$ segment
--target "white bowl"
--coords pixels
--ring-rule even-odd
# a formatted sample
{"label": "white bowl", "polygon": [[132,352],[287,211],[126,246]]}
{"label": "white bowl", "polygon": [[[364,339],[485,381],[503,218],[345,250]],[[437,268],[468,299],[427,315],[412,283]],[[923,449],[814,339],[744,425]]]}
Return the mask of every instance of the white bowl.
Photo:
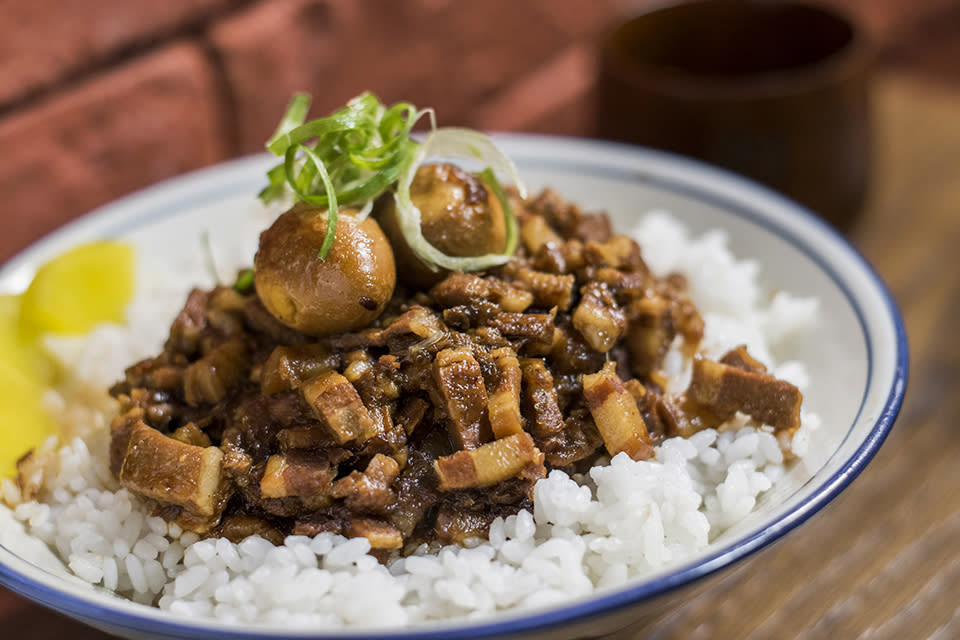
{"label": "white bowl", "polygon": [[[882,444],[901,406],[907,378],[907,345],[903,325],[893,300],[872,268],[844,239],[808,211],[770,191],[731,174],[674,156],[634,147],[584,140],[513,135],[498,137],[498,144],[513,158],[532,190],[548,185],[591,210],[607,210],[617,227],[629,226],[630,216],[653,208],[666,209],[697,233],[718,227],[727,231],[737,258],[753,258],[761,265],[763,286],[820,298],[822,323],[803,355],[812,379],[804,400],[823,420],[825,454],[812,463],[798,465],[762,499],[756,512],[723,534],[703,552],[666,572],[556,608],[526,613],[514,613],[476,622],[456,621],[388,632],[338,631],[329,634],[225,627],[219,622],[182,620],[162,611],[123,600],[71,577],[57,558],[43,544],[27,535],[5,507],[0,509],[0,583],[32,600],[113,634],[141,638],[367,637],[418,638],[540,637],[558,639],[601,635],[643,618],[701,583],[703,578],[730,567],[784,535],[826,505],[860,473]],[[61,229],[14,258],[0,269],[0,292],[18,292],[27,285],[37,265],[79,242],[106,237],[123,238],[133,243],[146,262],[171,268],[198,258],[201,230],[207,228],[218,244],[236,254],[252,256],[257,236],[248,211],[272,158],[257,155],[204,170],[156,186],[105,207]]]}

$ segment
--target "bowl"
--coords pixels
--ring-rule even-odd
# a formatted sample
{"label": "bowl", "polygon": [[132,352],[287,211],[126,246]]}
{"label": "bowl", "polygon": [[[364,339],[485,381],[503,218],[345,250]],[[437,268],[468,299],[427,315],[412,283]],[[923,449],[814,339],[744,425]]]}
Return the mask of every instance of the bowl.
{"label": "bowl", "polygon": [[[389,631],[289,631],[231,626],[213,621],[187,619],[121,599],[72,577],[45,544],[27,534],[6,507],[0,507],[0,584],[36,602],[112,634],[133,638],[394,638],[575,638],[599,636],[660,613],[719,575],[780,538],[819,511],[849,485],[874,456],[893,425],[903,399],[907,376],[907,343],[900,315],[884,284],[861,255],[816,215],[770,190],[735,175],[675,155],[615,143],[537,136],[503,135],[496,142],[513,158],[532,191],[550,184],[568,198],[591,210],[607,210],[616,226],[629,226],[637,211],[667,209],[697,233],[717,228],[729,233],[731,250],[740,258],[755,259],[761,268],[761,285],[819,297],[822,320],[813,340],[803,346],[811,383],[804,397],[824,422],[821,454],[795,466],[763,497],[754,513],[715,539],[704,551],[652,576],[557,606],[477,620],[445,622]],[[73,245],[99,237],[122,238],[134,244],[146,262],[172,266],[197,254],[203,228],[216,234],[215,241],[253,254],[249,228],[242,223],[271,158],[255,155],[174,179],[105,207],[66,226],[15,257],[0,269],[0,292],[22,291],[39,264]]]}

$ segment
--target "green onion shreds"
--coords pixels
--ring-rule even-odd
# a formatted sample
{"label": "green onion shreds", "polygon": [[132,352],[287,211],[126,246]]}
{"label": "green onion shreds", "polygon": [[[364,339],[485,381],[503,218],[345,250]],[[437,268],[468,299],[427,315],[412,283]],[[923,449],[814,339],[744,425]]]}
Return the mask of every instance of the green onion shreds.
{"label": "green onion shreds", "polygon": [[[417,156],[399,180],[395,195],[400,229],[408,245],[428,267],[435,270],[439,268],[466,271],[477,271],[504,264],[510,260],[517,244],[517,224],[506,196],[495,175],[497,170],[513,179],[521,198],[526,196],[526,190],[512,161],[495,146],[489,136],[472,130],[460,128],[438,128],[429,134],[417,152]],[[507,233],[507,247],[503,253],[464,257],[449,256],[432,245],[423,235],[421,227],[421,213],[411,199],[410,188],[418,166],[429,156],[447,158],[462,158],[481,162],[488,167],[479,174],[480,178],[500,201],[505,218]]]}
{"label": "green onion shreds", "polygon": [[[432,109],[420,110],[410,103],[402,102],[387,107],[372,93],[365,93],[353,99],[343,108],[326,117],[307,121],[311,98],[305,94],[295,94],[275,132],[265,147],[284,161],[267,171],[269,183],[259,194],[264,203],[291,199],[328,209],[326,234],[319,253],[320,259],[325,259],[334,241],[340,207],[358,206],[361,218],[368,213],[377,197],[391,190],[395,195],[401,230],[410,247],[427,266],[434,268],[478,270],[509,261],[516,244],[516,223],[495,172],[499,171],[514,180],[521,194],[525,192],[512,162],[496,148],[489,136],[467,129],[436,129]],[[508,231],[507,249],[504,253],[462,258],[449,257],[425,240],[420,229],[420,212],[411,201],[409,190],[416,168],[430,156],[457,157],[483,162],[488,168],[478,175],[502,203]],[[411,130],[423,115],[428,115],[431,129],[422,145],[411,138]]]}
{"label": "green onion shreds", "polygon": [[409,137],[413,126],[424,113],[409,103],[399,103],[387,108],[374,94],[366,93],[350,101],[347,106],[324,118],[306,121],[311,99],[305,94],[297,94],[291,101],[277,129],[265,146],[270,152],[283,158],[283,162],[268,171],[269,184],[259,195],[265,203],[289,197],[329,209],[327,234],[319,255],[324,259],[332,246],[336,229],[338,208],[342,206],[365,205],[390,188],[412,160],[417,144]]}
{"label": "green onion shreds", "polygon": [[236,280],[233,286],[234,290],[242,294],[248,294],[254,289],[254,271],[250,267],[239,272]]}

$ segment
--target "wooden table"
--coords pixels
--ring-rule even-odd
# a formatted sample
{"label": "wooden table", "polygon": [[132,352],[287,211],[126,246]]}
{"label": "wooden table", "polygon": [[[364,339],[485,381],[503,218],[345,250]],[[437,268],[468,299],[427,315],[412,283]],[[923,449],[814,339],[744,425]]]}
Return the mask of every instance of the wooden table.
{"label": "wooden table", "polygon": [[[894,431],[867,470],[835,501],[792,534],[728,574],[681,608],[666,613],[651,627],[617,633],[617,639],[780,638],[934,638],[941,640],[960,638],[960,398],[960,334],[955,330],[960,308],[960,94],[947,92],[908,77],[886,74],[876,85],[877,129],[876,180],[867,213],[849,236],[887,281],[903,310],[911,345],[911,376],[906,402]],[[18,629],[21,636],[37,640],[69,637],[75,640],[94,640],[108,637],[29,603],[8,592],[0,590],[0,629]]]}
{"label": "wooden table", "polygon": [[662,617],[653,628],[621,634],[623,638],[690,639],[707,638],[888,639],[960,639],[960,412],[960,396],[954,387],[960,380],[960,335],[955,330],[960,304],[960,92],[948,93],[907,77],[884,76],[876,84],[877,144],[875,182],[867,212],[849,236],[885,279],[902,309],[911,346],[910,378],[904,407],[890,437],[862,475],[836,500],[800,528],[731,573],[683,607]]}

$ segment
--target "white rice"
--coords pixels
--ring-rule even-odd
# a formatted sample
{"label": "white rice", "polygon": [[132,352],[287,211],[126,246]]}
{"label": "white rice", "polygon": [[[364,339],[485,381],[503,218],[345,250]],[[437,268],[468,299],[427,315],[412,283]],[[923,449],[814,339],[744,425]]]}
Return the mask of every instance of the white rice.
{"label": "white rice", "polygon": [[[723,428],[663,442],[653,460],[634,462],[623,454],[575,479],[557,470],[536,484],[534,514],[525,511],[493,523],[488,540],[467,548],[420,549],[417,554],[385,566],[369,555],[369,541],[325,534],[312,538],[292,536],[279,548],[258,537],[234,544],[224,539],[202,539],[150,514],[143,501],[117,485],[107,468],[106,407],[65,401],[64,392],[49,392],[49,404],[66,422],[84,424],[79,436],[61,448],[49,442],[50,459],[43,478],[43,502],[22,502],[12,481],[3,482],[3,497],[26,528],[52,548],[76,576],[124,597],[187,617],[215,617],[227,623],[290,627],[397,627],[432,620],[489,616],[503,610],[552,605],[631,581],[673,565],[706,548],[718,534],[750,514],[761,495],[786,473],[781,444],[801,458],[820,419],[808,411],[792,443],[779,443],[769,427],[754,428],[740,415]],[[668,214],[654,212],[644,218],[635,233],[649,265],[660,274],[674,269],[687,275],[693,298],[706,319],[705,352],[714,357],[741,343],[781,376],[804,388],[809,380],[801,362],[775,359],[778,345],[816,322],[817,302],[779,293],[770,301],[757,286],[757,264],[733,259],[722,231],[695,238]],[[121,376],[124,367],[159,350],[172,318],[190,286],[204,279],[197,272],[176,274],[183,281],[172,283],[169,269],[145,280],[130,312],[130,326],[101,326],[83,341],[57,340],[48,344],[88,388],[103,389]],[[666,361],[672,389],[683,389],[689,378],[689,364],[675,348]]]}

